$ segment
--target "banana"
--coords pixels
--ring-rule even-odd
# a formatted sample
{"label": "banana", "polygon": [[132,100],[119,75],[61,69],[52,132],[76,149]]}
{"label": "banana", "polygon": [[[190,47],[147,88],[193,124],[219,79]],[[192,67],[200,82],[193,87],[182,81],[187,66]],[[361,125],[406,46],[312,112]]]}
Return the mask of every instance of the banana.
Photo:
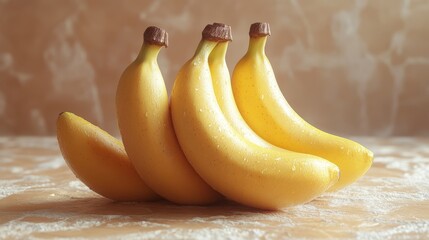
{"label": "banana", "polygon": [[[231,80],[228,68],[225,59],[229,41],[233,40],[230,35],[228,41],[219,42],[210,54],[209,57],[209,64],[215,95],[220,108],[227,120],[238,133],[250,141],[262,147],[272,147],[274,146],[257,135],[246,123],[240,114],[240,113],[235,102],[231,84]],[[224,25],[218,23],[214,23],[220,26]],[[231,28],[228,26],[224,26],[225,27]]]}
{"label": "banana", "polygon": [[139,174],[148,186],[161,196],[170,201],[179,204],[208,204],[217,201],[221,196],[202,180],[189,163],[183,153],[177,140],[171,120],[168,97],[164,81],[157,62],[157,57],[162,46],[167,46],[167,33],[162,29],[155,27],[148,27],[144,34],[144,42],[136,59],[126,68],[119,81],[116,96],[116,104],[118,123],[126,151],[131,161]]}
{"label": "banana", "polygon": [[314,127],[301,118],[292,108],[285,99],[278,85],[271,65],[265,53],[265,46],[270,31],[268,23],[256,23],[251,25],[249,46],[248,51],[235,67],[232,77],[233,92],[238,107],[244,119],[257,134],[274,145],[290,150],[319,156],[328,160],[340,167],[341,175],[339,180],[330,190],[338,190],[352,183],[365,174],[372,164],[373,153],[361,145],[350,140],[329,134]]}
{"label": "banana", "polygon": [[195,54],[190,60],[186,62],[179,72],[174,83],[171,98],[171,109],[174,127],[180,144],[188,160],[201,177],[216,190],[228,198],[245,205],[263,209],[277,209],[309,201],[318,196],[338,180],[339,172],[337,166],[319,157],[285,151],[274,151],[268,148],[263,148],[247,140],[234,129],[224,116],[218,104],[214,91],[208,60],[209,55],[219,41],[225,41],[229,35],[228,28],[217,25],[207,25],[203,32],[203,37],[199,44]]}
{"label": "banana", "polygon": [[80,180],[95,192],[109,199],[121,201],[134,201],[138,200],[147,201],[155,200],[159,198],[143,181],[137,173],[128,158],[121,142],[93,124],[74,114],[69,112],[62,112],[57,119],[57,136],[60,149],[65,160],[69,167]]}

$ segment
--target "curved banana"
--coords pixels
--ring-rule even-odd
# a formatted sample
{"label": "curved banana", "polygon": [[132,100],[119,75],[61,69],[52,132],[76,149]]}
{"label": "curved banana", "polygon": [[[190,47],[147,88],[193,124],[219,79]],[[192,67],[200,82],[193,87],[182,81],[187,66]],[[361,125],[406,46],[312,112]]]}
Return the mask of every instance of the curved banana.
{"label": "curved banana", "polygon": [[116,100],[118,123],[126,151],[137,171],[148,186],[161,196],[175,203],[182,204],[208,204],[218,200],[221,196],[202,180],[194,170],[185,157],[176,138],[170,115],[168,97],[164,81],[157,62],[157,57],[162,46],[167,46],[167,33],[163,30],[156,27],[148,27],[144,34],[144,43],[136,60],[129,65],[122,75],[117,89]]}
{"label": "curved banana", "polygon": [[201,177],[215,189],[228,198],[242,204],[263,209],[277,209],[309,201],[323,193],[327,188],[337,181],[339,173],[337,166],[323,159],[313,156],[285,151],[274,151],[259,146],[245,139],[232,127],[223,114],[217,102],[213,87],[208,61],[208,56],[219,41],[224,41],[226,36],[228,36],[227,29],[216,25],[207,25],[203,32],[203,38],[200,42],[195,54],[181,69],[177,76],[172,90],[171,107],[174,127],[180,144],[188,160]]}
{"label": "curved banana", "polygon": [[220,108],[221,108],[222,112],[228,121],[236,131],[246,139],[262,147],[273,147],[273,146],[256,134],[246,123],[242,117],[235,103],[234,97],[231,85],[231,80],[227,65],[225,61],[226,52],[228,47],[228,41],[224,41],[218,43],[209,56],[209,64],[215,95]]}
{"label": "curved banana", "polygon": [[57,136],[60,149],[67,164],[77,177],[86,185],[95,192],[109,199],[121,201],[134,201],[138,200],[149,201],[154,200],[159,198],[143,181],[137,173],[128,158],[121,142],[93,124],[74,114],[69,112],[62,112],[57,119]]}
{"label": "curved banana", "polygon": [[368,170],[372,163],[373,153],[361,145],[350,140],[326,133],[314,127],[301,118],[291,107],[284,97],[278,85],[271,65],[265,54],[265,46],[267,38],[270,34],[269,25],[265,23],[256,23],[251,26],[249,46],[247,53],[237,64],[233,72],[232,81],[233,91],[237,105],[244,119],[256,133],[269,142],[277,146],[294,151],[316,155],[328,160],[340,167],[341,175],[339,181],[329,190],[338,190],[354,182]]}

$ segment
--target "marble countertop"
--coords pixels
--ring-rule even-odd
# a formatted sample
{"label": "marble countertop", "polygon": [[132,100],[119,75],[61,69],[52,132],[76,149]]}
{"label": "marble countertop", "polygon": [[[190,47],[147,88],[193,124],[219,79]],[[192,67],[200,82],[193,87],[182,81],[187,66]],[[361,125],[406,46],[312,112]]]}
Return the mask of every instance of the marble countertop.
{"label": "marble countertop", "polygon": [[103,198],[92,192],[77,179],[66,165],[59,151],[55,137],[0,137],[0,239],[76,238],[111,239],[123,238],[156,239],[273,239],[285,238],[312,239],[318,238],[339,239],[429,239],[429,138],[358,138],[357,140],[372,150],[376,156],[373,166],[361,180],[343,190],[333,193],[327,193],[309,203],[279,211],[262,211],[245,207],[229,202],[220,203],[209,207],[179,206],[166,202],[142,203],[118,203]]}

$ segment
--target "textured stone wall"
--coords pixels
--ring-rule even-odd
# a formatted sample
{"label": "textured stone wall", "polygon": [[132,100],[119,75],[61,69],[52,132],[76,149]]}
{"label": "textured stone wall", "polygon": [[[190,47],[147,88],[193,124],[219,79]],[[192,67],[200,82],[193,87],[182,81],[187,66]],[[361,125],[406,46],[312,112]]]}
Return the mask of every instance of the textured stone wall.
{"label": "textured stone wall", "polygon": [[290,103],[302,117],[322,129],[344,135],[429,135],[429,0],[414,0],[334,1],[329,0],[311,1],[285,0],[269,1],[173,1],[55,0],[0,0],[0,135],[46,135],[55,134],[55,120],[60,111],[71,111],[95,123],[113,134],[118,135],[114,104],[115,90],[120,74],[136,55],[141,45],[143,30],[151,24],[167,29],[170,37],[170,47],[161,51],[159,62],[169,91],[179,68],[193,53],[200,38],[200,32],[207,23],[222,22],[232,25],[234,39],[229,48],[227,61],[231,70],[247,48],[249,25],[257,21],[265,21],[271,24],[272,35],[268,41],[267,52],[283,92]]}

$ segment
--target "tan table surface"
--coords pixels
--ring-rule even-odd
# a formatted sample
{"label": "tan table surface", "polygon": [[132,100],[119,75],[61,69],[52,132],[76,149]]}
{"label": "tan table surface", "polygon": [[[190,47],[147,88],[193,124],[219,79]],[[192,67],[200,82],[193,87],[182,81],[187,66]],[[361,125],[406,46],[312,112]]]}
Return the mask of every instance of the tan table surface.
{"label": "tan table surface", "polygon": [[0,239],[64,238],[133,239],[277,239],[287,238],[310,239],[322,238],[335,239],[429,239],[429,138],[357,138],[358,141],[374,151],[376,157],[373,166],[361,180],[343,190],[333,193],[327,193],[309,203],[279,211],[262,211],[245,207],[229,202],[223,202],[210,207],[178,206],[167,202],[145,203],[120,203],[109,201],[92,192],[77,179],[67,167],[59,151],[55,137],[0,137]]}

